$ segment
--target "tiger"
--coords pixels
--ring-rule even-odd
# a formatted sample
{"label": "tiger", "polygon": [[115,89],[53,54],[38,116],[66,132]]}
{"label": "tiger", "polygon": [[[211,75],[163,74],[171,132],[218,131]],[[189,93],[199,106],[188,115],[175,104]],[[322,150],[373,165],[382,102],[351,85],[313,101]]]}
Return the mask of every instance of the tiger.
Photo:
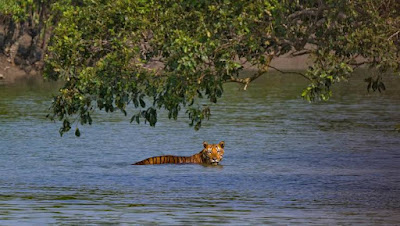
{"label": "tiger", "polygon": [[203,143],[204,149],[198,153],[191,156],[178,156],[168,155],[151,157],[138,162],[131,164],[134,165],[142,165],[163,164],[197,164],[218,165],[222,161],[224,153],[224,141],[222,141],[217,144],[208,144],[205,140]]}

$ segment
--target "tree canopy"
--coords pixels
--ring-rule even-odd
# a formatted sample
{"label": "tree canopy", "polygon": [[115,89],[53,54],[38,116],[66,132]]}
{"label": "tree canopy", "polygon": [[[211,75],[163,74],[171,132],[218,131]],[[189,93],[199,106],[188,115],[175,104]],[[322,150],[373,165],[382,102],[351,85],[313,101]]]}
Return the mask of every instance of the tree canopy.
{"label": "tree canopy", "polygon": [[[91,114],[96,109],[112,112],[118,110],[131,117],[131,122],[144,120],[152,126],[156,125],[158,109],[165,109],[170,119],[176,119],[181,110],[185,108],[191,125],[198,130],[203,120],[210,116],[210,107],[198,104],[198,99],[205,99],[214,104],[223,93],[223,84],[229,82],[240,83],[246,90],[252,81],[268,72],[271,60],[286,54],[297,56],[308,54],[312,64],[305,72],[297,74],[310,82],[301,94],[307,101],[326,100],[331,96],[331,86],[335,83],[349,78],[356,67],[363,65],[380,72],[399,71],[400,29],[400,3],[395,0],[283,0],[257,0],[253,1],[237,0],[164,0],[160,1],[148,0],[82,0],[38,1],[28,0],[32,7],[36,4],[44,4],[51,9],[49,18],[53,27],[45,62],[44,75],[52,79],[65,79],[65,84],[53,101],[51,118],[62,121],[61,134],[70,130],[72,122],[92,123]],[[366,78],[369,89],[382,91],[385,87],[380,75],[374,78]],[[130,103],[140,110],[132,114],[126,111]],[[246,77],[241,72],[250,66],[255,72]]]}

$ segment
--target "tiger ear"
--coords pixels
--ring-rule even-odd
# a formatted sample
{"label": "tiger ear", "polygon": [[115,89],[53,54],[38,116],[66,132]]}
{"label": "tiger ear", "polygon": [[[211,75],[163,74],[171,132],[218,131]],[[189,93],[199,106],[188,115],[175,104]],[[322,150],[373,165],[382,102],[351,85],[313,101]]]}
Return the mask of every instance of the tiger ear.
{"label": "tiger ear", "polygon": [[223,142],[225,141],[221,141],[219,144],[220,147],[223,148],[224,148],[225,143]]}
{"label": "tiger ear", "polygon": [[207,148],[208,144],[205,140],[203,143],[204,148]]}

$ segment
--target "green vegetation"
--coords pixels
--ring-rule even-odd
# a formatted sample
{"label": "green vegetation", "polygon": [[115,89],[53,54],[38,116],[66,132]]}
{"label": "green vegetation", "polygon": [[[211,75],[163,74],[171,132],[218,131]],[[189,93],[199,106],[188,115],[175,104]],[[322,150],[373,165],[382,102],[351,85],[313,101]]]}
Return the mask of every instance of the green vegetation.
{"label": "green vegetation", "polygon": [[[214,104],[223,93],[223,84],[229,82],[240,83],[245,90],[252,81],[267,73],[272,59],[287,54],[295,56],[308,54],[313,63],[305,73],[297,73],[310,82],[301,94],[307,101],[326,100],[331,96],[331,86],[335,83],[349,78],[355,68],[364,65],[380,72],[392,70],[399,71],[400,29],[400,3],[395,0],[331,0],[319,1],[279,0],[235,1],[184,0],[164,1],[142,0],[79,0],[45,1],[21,0],[14,3],[24,5],[27,13],[31,9],[47,8],[46,23],[52,25],[52,34],[47,51],[44,72],[46,77],[53,79],[63,79],[67,82],[53,101],[51,118],[63,121],[60,134],[71,130],[71,123],[92,124],[91,113],[96,109],[112,112],[118,110],[127,115],[126,108],[130,103],[140,110],[131,116],[131,122],[144,120],[154,127],[157,120],[157,111],[165,108],[170,119],[176,119],[182,108],[187,109],[190,125],[199,130],[203,120],[210,116],[210,110],[208,106],[198,104],[198,99],[203,98]],[[21,20],[27,20],[33,14],[23,14],[18,7],[5,7],[1,2],[0,11]],[[369,90],[385,90],[381,74],[374,78],[366,78]],[[240,73],[250,66],[255,72],[246,77]],[[79,137],[80,133],[77,129],[75,134]]]}

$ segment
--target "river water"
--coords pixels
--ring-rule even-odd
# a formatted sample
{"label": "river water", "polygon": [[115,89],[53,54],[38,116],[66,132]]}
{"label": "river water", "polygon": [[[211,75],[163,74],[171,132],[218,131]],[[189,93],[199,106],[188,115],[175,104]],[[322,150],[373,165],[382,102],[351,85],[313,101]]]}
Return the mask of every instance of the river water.
{"label": "river water", "polygon": [[[108,114],[98,113],[92,126],[81,126],[81,137],[77,138],[71,132],[61,137],[58,133],[59,123],[48,121],[46,117],[52,94],[56,91],[55,84],[39,82],[26,82],[13,85],[0,85],[0,225],[91,224],[111,223],[116,224],[235,224],[244,225],[267,224],[301,224],[314,225],[329,224],[400,225],[400,134],[393,128],[400,123],[400,78],[391,77],[386,79],[387,90],[383,93],[367,93],[365,83],[360,75],[352,79],[350,83],[342,83],[334,89],[335,95],[329,102],[308,104],[299,97],[305,83],[297,76],[271,74],[251,84],[248,91],[241,91],[236,84],[228,84],[225,88],[224,96],[212,109],[212,118],[197,132],[187,126],[186,117],[183,113],[177,121],[169,120],[163,115],[154,129],[146,125],[129,124],[129,118],[119,113]],[[224,139],[226,146],[222,166],[210,167],[199,165],[176,165],[134,166],[130,164],[148,157],[166,154],[191,155],[200,151],[204,140],[214,144]]]}

